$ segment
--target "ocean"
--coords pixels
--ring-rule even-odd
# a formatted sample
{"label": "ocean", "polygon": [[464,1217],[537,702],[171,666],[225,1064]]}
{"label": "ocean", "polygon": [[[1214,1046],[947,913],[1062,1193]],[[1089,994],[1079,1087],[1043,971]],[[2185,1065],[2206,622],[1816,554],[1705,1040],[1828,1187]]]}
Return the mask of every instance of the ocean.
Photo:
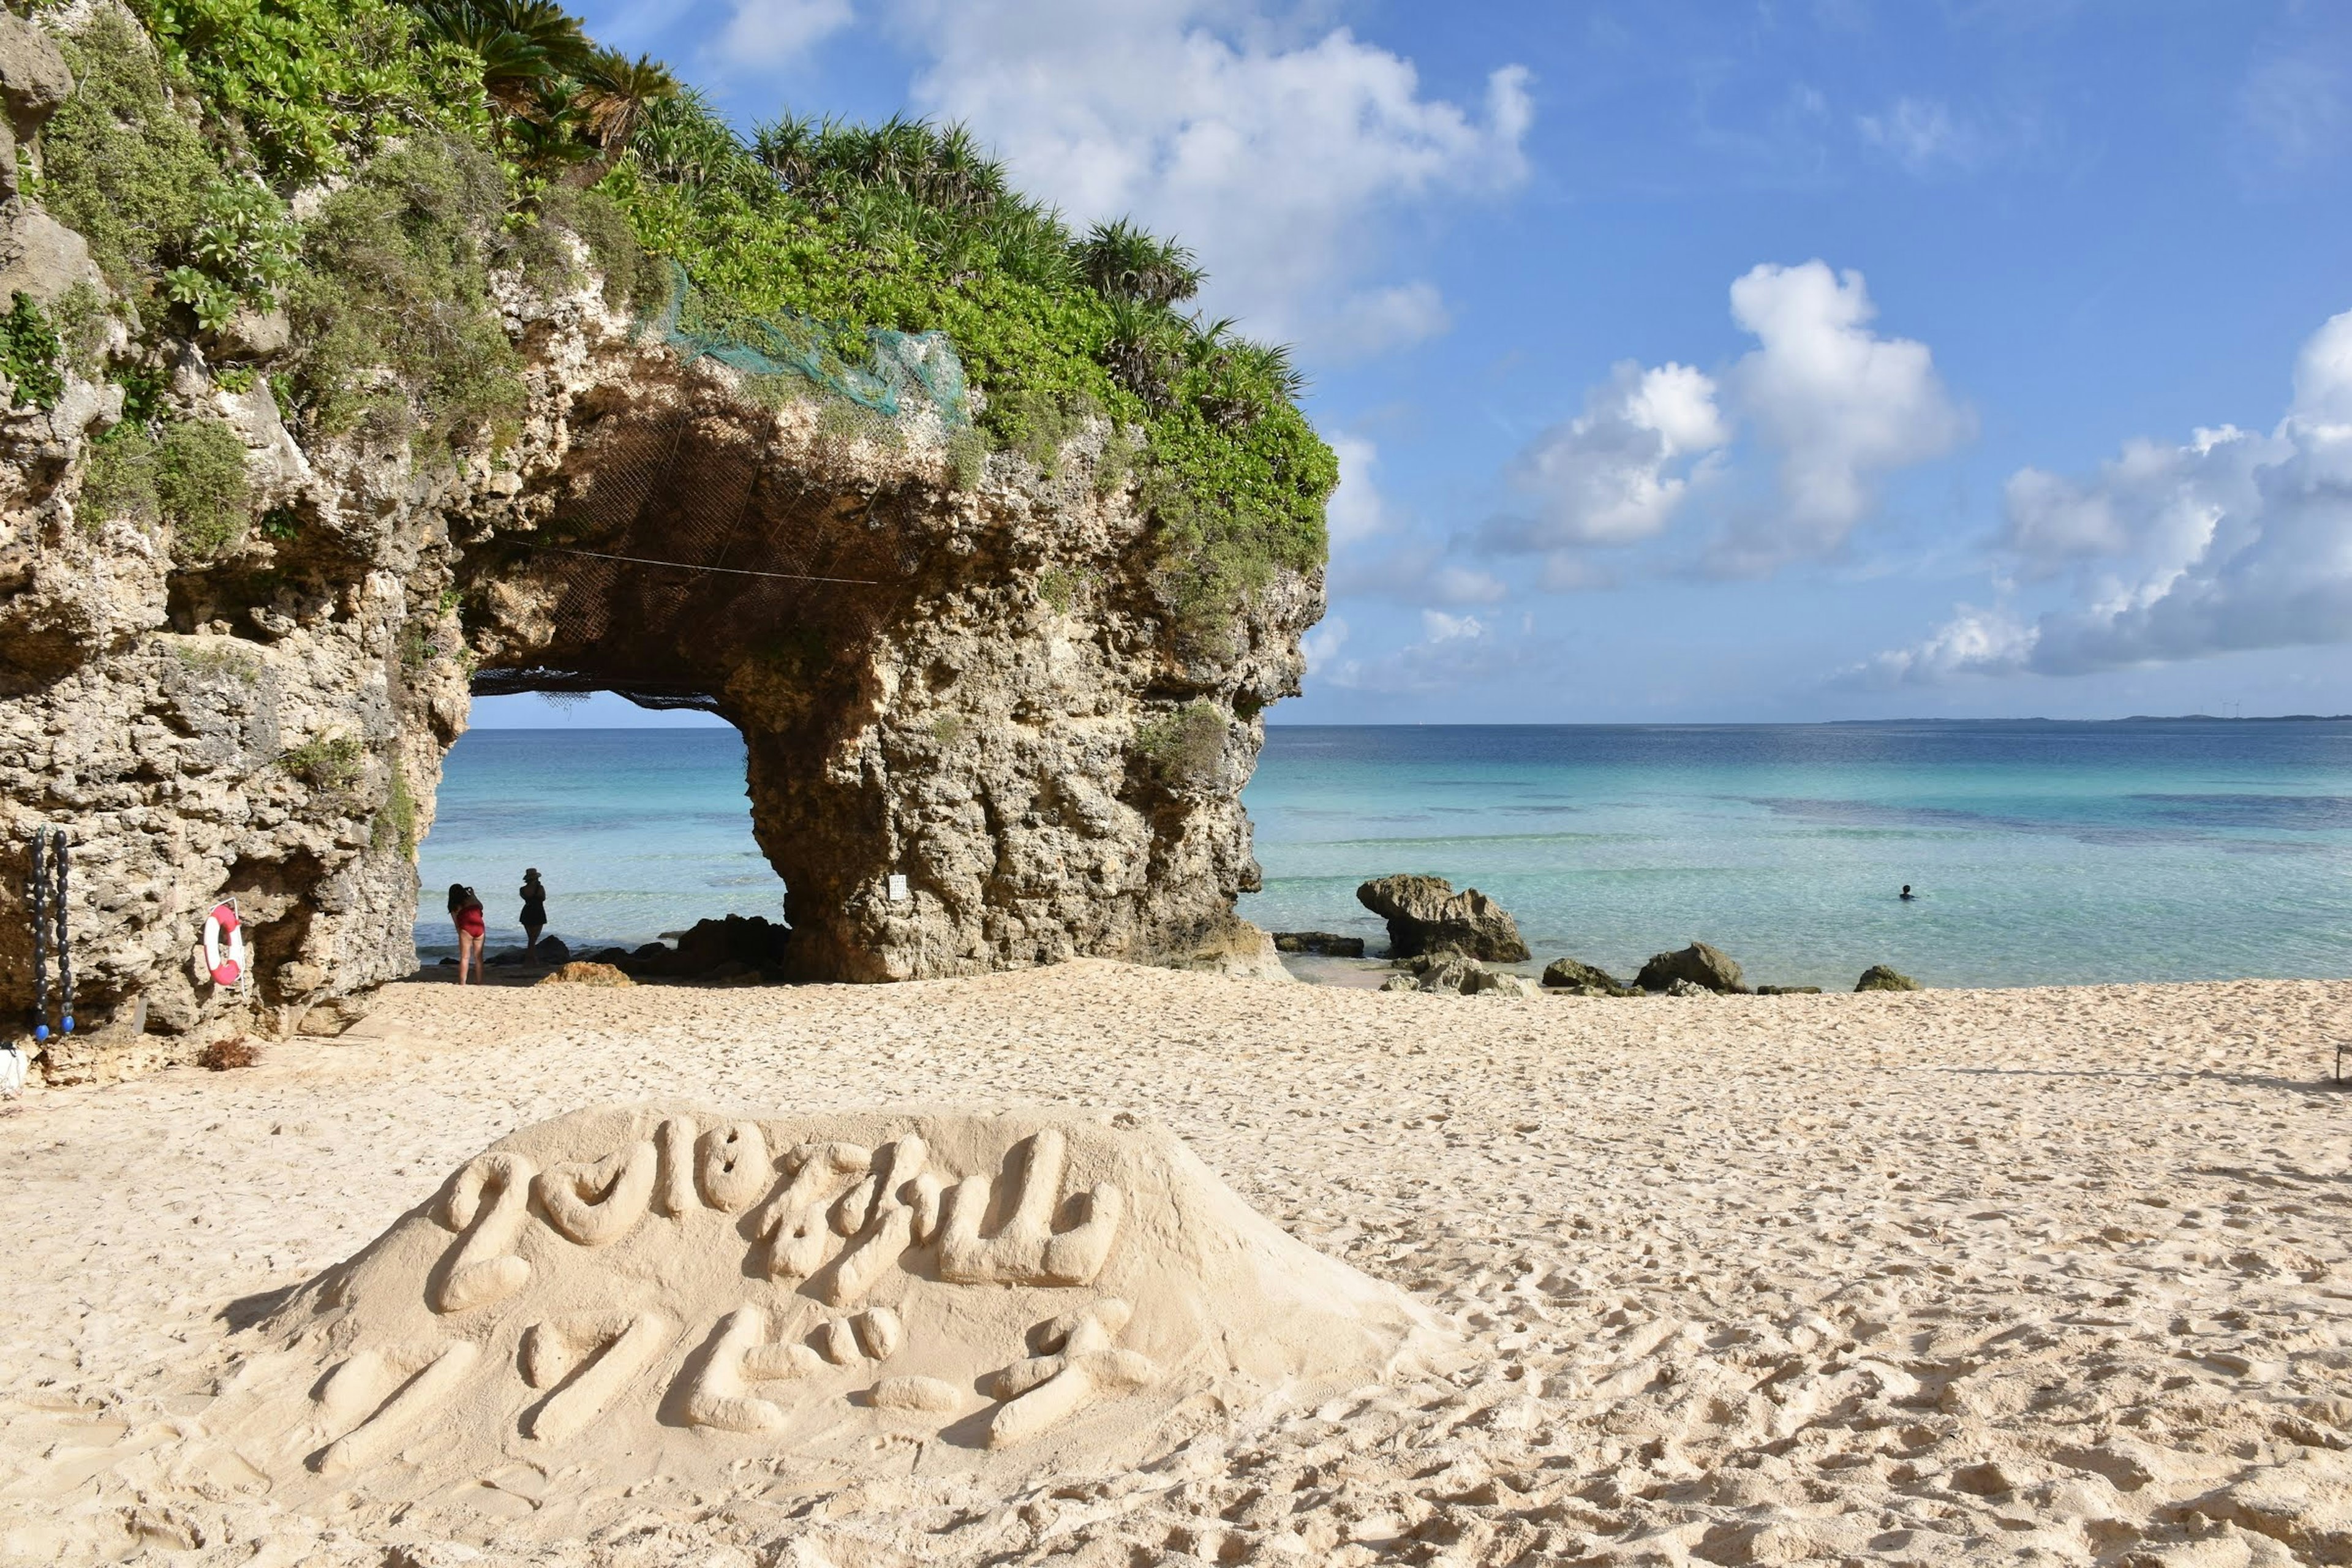
{"label": "ocean", "polygon": [[[1377,952],[1385,931],[1352,897],[1359,881],[1392,871],[1428,871],[1484,890],[1513,912],[1539,960],[1569,953],[1626,975],[1650,952],[1705,939],[1740,960],[1752,982],[1848,988],[1867,965],[1885,963],[1935,986],[2352,974],[2352,721],[2145,721],[2110,722],[1919,722],[1753,726],[1275,727],[1246,795],[1265,884],[1240,910],[1265,928],[1363,934]],[[780,915],[782,887],[751,840],[740,739],[730,730],[473,731],[450,753],[435,827],[423,847],[419,950],[429,958],[454,951],[439,893],[453,879],[476,885],[487,903],[494,946],[514,940],[521,869],[536,865],[550,888],[551,930],[576,947],[639,942],[722,913]]]}

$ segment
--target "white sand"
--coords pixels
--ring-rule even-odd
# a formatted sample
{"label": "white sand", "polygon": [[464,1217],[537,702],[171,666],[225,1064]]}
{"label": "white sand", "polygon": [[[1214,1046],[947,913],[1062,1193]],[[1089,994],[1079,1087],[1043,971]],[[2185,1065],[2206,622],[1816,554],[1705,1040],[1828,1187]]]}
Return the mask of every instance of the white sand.
{"label": "white sand", "polygon": [[[0,1560],[47,1563],[195,1547],[174,1561],[792,1564],[923,1562],[2065,1562],[2214,1565],[2352,1561],[2352,1099],[2318,1087],[2334,1039],[2352,1037],[2352,985],[2292,983],[1755,999],[1471,999],[1265,985],[1087,963],[1032,973],[891,987],[750,990],[396,987],[355,1038],[270,1047],[257,1068],[34,1094],[0,1128],[8,1263],[0,1304]],[[579,1478],[518,1466],[488,1480],[470,1530],[327,1499],[296,1507],[205,1426],[224,1341],[435,1194],[457,1165],[511,1130],[583,1107],[656,1099],[811,1111],[911,1100],[982,1110],[1054,1102],[1162,1121],[1258,1210],[1320,1250],[1422,1295],[1467,1339],[1469,1361],[1444,1377],[1393,1379],[1305,1412],[1186,1418],[1142,1462],[1068,1458],[990,1499],[950,1499],[891,1458],[817,1478],[749,1468],[709,1485],[641,1484],[613,1519],[552,1541],[530,1521],[574,1503]]]}

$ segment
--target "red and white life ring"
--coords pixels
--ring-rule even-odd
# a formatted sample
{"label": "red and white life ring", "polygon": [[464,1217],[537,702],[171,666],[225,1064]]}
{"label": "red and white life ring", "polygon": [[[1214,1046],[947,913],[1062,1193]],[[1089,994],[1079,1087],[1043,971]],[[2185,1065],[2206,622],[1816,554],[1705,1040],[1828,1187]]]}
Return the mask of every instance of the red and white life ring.
{"label": "red and white life ring", "polygon": [[214,907],[206,918],[204,934],[204,964],[214,983],[225,987],[236,985],[244,973],[247,954],[239,917],[233,902],[226,901]]}

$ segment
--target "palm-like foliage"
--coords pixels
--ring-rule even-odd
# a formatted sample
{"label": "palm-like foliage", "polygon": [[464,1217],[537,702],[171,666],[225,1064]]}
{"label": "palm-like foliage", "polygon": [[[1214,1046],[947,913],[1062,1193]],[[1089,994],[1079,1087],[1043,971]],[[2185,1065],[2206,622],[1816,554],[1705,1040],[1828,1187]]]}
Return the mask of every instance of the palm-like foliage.
{"label": "palm-like foliage", "polygon": [[537,116],[541,94],[548,85],[584,71],[596,53],[577,21],[552,0],[415,0],[415,9],[435,37],[470,51],[481,61],[483,89],[494,106],[508,117]]}
{"label": "palm-like foliage", "polygon": [[615,50],[597,49],[582,70],[578,100],[583,129],[598,148],[611,157],[629,144],[649,105],[677,96],[680,86],[665,66],[644,54],[632,60]]}
{"label": "palm-like foliage", "polygon": [[688,87],[643,105],[630,149],[643,170],[660,181],[697,187],[730,185],[756,189],[750,176],[760,174],[759,167],[740,138],[700,89]]}
{"label": "palm-like foliage", "polygon": [[1192,251],[1174,241],[1154,236],[1124,217],[1108,224],[1097,224],[1076,247],[1075,258],[1080,275],[1104,296],[1166,308],[1192,297],[1205,278]]}

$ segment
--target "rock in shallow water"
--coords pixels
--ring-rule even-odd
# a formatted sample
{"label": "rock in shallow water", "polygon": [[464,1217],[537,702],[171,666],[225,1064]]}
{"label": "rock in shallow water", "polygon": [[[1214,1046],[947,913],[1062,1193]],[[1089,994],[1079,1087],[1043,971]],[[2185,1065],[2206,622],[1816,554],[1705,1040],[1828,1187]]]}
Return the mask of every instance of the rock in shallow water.
{"label": "rock in shallow water", "polygon": [[1924,988],[1916,982],[1886,965],[1874,965],[1864,973],[1854,988],[1856,993],[1877,991],[1916,991]]}

